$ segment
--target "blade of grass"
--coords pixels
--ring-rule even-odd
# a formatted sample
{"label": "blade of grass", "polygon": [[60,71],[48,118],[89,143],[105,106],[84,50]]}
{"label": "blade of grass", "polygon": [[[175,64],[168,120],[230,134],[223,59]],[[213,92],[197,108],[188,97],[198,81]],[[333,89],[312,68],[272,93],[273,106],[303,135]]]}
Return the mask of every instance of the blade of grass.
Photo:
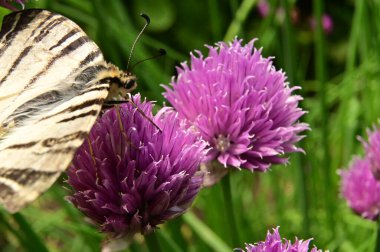
{"label": "blade of grass", "polygon": [[1,228],[3,232],[8,231],[14,235],[17,239],[20,244],[25,248],[29,247],[28,246],[27,242],[18,230],[15,229],[8,221],[4,216],[5,214],[4,215],[1,211],[0,214],[0,228]]}
{"label": "blade of grass", "polygon": [[12,216],[15,221],[18,225],[19,227],[19,231],[22,232],[24,238],[28,247],[24,248],[30,251],[48,252],[47,248],[39,237],[34,231],[33,229],[20,213],[16,213],[12,215]]}
{"label": "blade of grass", "polygon": [[171,235],[169,235],[167,231],[163,229],[162,229],[158,231],[157,234],[160,238],[168,244],[168,248],[170,248],[170,251],[177,252],[181,252],[185,250],[186,246],[185,244],[182,244],[182,248],[175,242]]}
{"label": "blade of grass", "polygon": [[[282,1],[285,12],[285,24],[282,30],[282,34],[284,43],[283,49],[284,59],[284,66],[289,82],[295,85],[296,81],[295,63],[298,59],[296,58],[295,49],[296,43],[295,45],[293,26],[291,20],[291,13],[292,9],[288,0]],[[295,161],[297,165],[293,166],[296,168],[296,182],[300,189],[297,194],[299,203],[303,218],[302,219],[303,233],[307,235],[309,234],[309,211],[307,201],[307,190],[305,182],[307,176],[305,173],[306,160],[304,155],[298,155]],[[302,141],[300,145],[304,145]],[[279,211],[279,216],[282,216]]]}
{"label": "blade of grass", "polygon": [[183,235],[182,236],[181,228],[183,225],[183,221],[181,216],[179,217],[174,219],[168,222],[165,226],[166,228],[167,226],[167,230],[163,229],[165,231],[163,235],[164,236],[169,238],[178,246],[184,248],[187,246],[187,243]]}
{"label": "blade of grass", "polygon": [[323,6],[323,0],[313,0],[313,13],[316,21],[315,40],[315,64],[316,78],[319,82],[319,89],[318,93],[320,101],[320,105],[322,113],[321,118],[322,140],[321,146],[323,146],[323,155],[322,166],[324,175],[325,183],[324,182],[325,204],[327,209],[327,219],[332,233],[335,229],[335,201],[336,189],[333,185],[331,166],[331,161],[329,143],[329,114],[327,100],[327,90],[326,73],[325,40],[322,24]]}
{"label": "blade of grass", "polygon": [[187,212],[183,217],[184,220],[201,239],[212,248],[216,251],[221,252],[230,252],[233,250],[229,246],[225,244],[223,240],[222,240],[210,229],[191,212]]}
{"label": "blade of grass", "polygon": [[235,16],[227,30],[224,37],[224,41],[229,41],[233,39],[234,37],[238,35],[241,29],[243,24],[247,18],[249,13],[255,5],[256,4],[256,0],[243,0],[243,1],[236,12]]}

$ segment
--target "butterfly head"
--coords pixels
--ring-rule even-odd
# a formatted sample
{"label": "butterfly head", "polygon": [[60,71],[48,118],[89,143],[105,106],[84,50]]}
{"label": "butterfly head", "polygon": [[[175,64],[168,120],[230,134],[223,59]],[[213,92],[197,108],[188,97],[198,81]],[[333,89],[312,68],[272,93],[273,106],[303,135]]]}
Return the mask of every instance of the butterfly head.
{"label": "butterfly head", "polygon": [[136,78],[136,77],[129,72],[123,72],[120,77],[119,89],[120,88],[126,90],[128,93],[132,91],[137,87]]}
{"label": "butterfly head", "polygon": [[124,98],[137,87],[136,77],[131,73],[126,71],[124,72],[120,70],[116,67],[112,65],[107,73],[107,81],[109,81],[109,93],[107,99],[108,100],[119,100],[120,98]]}

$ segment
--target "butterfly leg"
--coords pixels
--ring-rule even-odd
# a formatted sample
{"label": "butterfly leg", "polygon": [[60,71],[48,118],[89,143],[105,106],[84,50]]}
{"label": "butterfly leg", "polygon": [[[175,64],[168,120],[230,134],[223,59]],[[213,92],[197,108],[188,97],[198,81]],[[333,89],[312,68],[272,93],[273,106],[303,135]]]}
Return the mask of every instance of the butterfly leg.
{"label": "butterfly leg", "polygon": [[112,100],[106,101],[103,105],[102,110],[108,107],[109,108],[110,108],[116,105],[127,103],[131,103],[133,107],[135,107],[140,114],[145,118],[153,125],[162,133],[162,131],[160,127],[139,108],[135,102],[134,102],[132,97],[129,98],[125,100]]}

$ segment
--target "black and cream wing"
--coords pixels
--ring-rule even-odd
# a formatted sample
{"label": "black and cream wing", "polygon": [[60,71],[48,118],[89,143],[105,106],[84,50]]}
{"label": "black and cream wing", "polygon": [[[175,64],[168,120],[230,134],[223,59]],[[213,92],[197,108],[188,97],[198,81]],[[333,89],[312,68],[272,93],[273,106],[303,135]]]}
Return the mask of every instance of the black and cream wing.
{"label": "black and cream wing", "polygon": [[76,150],[83,142],[95,121],[101,109],[102,104],[108,93],[109,84],[96,77],[100,71],[108,68],[99,49],[75,23],[61,15],[42,10],[27,10],[20,12],[12,13],[4,18],[3,24],[0,34],[0,202],[9,212],[15,212],[19,210],[49,188],[70,163]]}

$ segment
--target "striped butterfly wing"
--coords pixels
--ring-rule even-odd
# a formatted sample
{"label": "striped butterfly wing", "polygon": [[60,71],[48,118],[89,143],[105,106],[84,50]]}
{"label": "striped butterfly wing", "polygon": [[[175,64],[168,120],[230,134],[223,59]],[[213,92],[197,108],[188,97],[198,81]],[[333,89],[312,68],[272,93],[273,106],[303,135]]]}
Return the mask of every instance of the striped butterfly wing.
{"label": "striped butterfly wing", "polygon": [[76,150],[83,142],[95,121],[108,94],[109,84],[97,77],[102,71],[106,72],[109,66],[104,60],[100,50],[74,22],[60,15],[43,10],[26,10],[5,16],[0,34],[0,194],[0,203],[10,212],[16,212],[32,201],[49,188],[70,163]]}

